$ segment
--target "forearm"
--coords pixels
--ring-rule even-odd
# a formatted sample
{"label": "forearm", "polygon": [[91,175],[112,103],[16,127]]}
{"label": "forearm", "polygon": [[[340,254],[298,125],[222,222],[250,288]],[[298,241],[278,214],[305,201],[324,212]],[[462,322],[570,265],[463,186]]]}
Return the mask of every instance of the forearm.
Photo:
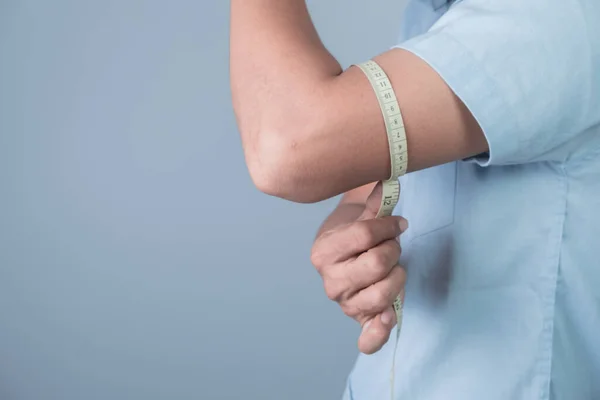
{"label": "forearm", "polygon": [[[323,233],[331,230],[341,225],[355,221],[364,214],[367,205],[367,201],[370,196],[375,196],[374,200],[380,201],[380,190],[374,190],[376,184],[372,183],[354,189],[347,192],[343,195],[337,207],[326,219],[321,226],[317,234],[317,237]],[[373,215],[377,210],[370,210]]]}
{"label": "forearm", "polygon": [[342,225],[356,221],[365,209],[365,204],[355,203],[341,202],[336,208],[325,220],[319,229],[316,236],[318,237],[325,232],[330,231]]}

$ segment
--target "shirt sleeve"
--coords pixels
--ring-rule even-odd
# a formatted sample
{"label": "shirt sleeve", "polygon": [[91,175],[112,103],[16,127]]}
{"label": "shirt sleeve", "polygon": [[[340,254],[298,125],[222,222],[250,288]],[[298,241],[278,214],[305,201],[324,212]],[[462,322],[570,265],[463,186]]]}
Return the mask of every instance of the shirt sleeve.
{"label": "shirt sleeve", "polygon": [[573,149],[575,141],[592,127],[600,123],[600,1],[589,0],[457,0],[450,8],[426,33],[412,38],[396,46],[414,53],[435,69],[471,112],[482,128],[489,145],[489,152],[473,159],[482,166],[514,164],[546,160],[564,160]]}

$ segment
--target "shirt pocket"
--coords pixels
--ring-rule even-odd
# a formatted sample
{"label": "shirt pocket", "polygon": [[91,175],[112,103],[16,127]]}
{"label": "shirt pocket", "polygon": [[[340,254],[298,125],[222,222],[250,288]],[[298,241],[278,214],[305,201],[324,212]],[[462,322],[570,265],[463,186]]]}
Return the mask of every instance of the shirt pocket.
{"label": "shirt pocket", "polygon": [[452,225],[454,221],[457,171],[457,162],[450,163],[411,173],[403,177],[401,189],[402,203],[400,212],[409,222],[410,229],[406,232],[409,242],[413,240]]}

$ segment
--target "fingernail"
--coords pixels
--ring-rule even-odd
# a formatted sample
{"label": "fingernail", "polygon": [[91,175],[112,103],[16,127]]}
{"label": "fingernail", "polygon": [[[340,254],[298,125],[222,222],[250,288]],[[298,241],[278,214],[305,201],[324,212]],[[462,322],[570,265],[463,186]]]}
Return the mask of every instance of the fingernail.
{"label": "fingernail", "polygon": [[385,325],[390,325],[394,316],[393,310],[390,308],[386,309],[381,316],[381,322]]}
{"label": "fingernail", "polygon": [[406,219],[402,218],[399,222],[400,231],[403,233],[404,232],[408,229],[408,221]]}

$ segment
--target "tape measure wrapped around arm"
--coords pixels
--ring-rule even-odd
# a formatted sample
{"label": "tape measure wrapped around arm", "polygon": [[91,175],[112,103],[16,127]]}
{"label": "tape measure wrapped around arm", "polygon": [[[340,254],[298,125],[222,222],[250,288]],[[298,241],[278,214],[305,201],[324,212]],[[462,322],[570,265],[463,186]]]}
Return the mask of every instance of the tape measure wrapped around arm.
{"label": "tape measure wrapped around arm", "polygon": [[[381,67],[373,60],[357,65],[367,77],[373,88],[378,100],[383,116],[389,145],[391,165],[391,173],[390,178],[382,182],[382,197],[381,204],[376,217],[378,218],[392,215],[393,211],[399,200],[400,188],[398,178],[406,173],[408,160],[406,133],[399,105],[390,81]],[[400,296],[394,301],[393,306],[397,320],[396,335],[391,372],[391,398],[394,399],[395,362],[395,358],[402,322],[403,300]]]}

